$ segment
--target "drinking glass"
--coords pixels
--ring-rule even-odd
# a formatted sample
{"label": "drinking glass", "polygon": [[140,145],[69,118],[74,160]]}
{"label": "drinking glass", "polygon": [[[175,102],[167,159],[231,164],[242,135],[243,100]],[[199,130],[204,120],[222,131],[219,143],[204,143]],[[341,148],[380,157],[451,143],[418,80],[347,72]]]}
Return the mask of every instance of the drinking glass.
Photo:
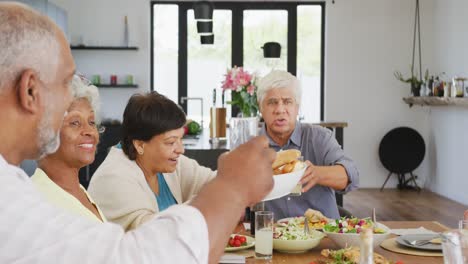
{"label": "drinking glass", "polygon": [[260,202],[256,204],[252,206],[251,205],[250,212],[250,229],[251,235],[255,236],[255,212],[261,211],[265,211],[265,204],[264,202]]}
{"label": "drinking glass", "polygon": [[442,234],[442,247],[444,260],[444,264],[464,264],[468,263],[468,233],[458,230],[452,230],[454,231],[449,231]]}
{"label": "drinking glass", "polygon": [[255,259],[261,259],[268,260],[272,259],[273,245],[273,233],[274,213],[270,211],[259,211],[255,213]]}
{"label": "drinking glass", "polygon": [[468,220],[460,220],[459,223],[459,229],[461,230],[465,230],[465,232],[468,232]]}

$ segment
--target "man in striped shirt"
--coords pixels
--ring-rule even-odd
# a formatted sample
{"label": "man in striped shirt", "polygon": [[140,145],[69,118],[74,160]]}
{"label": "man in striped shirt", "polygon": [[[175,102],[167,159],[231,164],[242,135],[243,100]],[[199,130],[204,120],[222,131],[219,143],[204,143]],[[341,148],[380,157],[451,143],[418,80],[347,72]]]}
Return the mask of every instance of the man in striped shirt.
{"label": "man in striped shirt", "polygon": [[17,165],[24,159],[35,159],[55,151],[59,145],[59,131],[65,111],[71,100],[69,87],[75,71],[75,67],[68,44],[64,35],[51,20],[23,5],[3,1],[0,5],[0,125],[0,137],[3,141],[0,145],[0,263],[216,263],[221,255],[229,235],[246,206],[262,199],[271,189],[273,184],[271,166],[275,153],[269,147],[265,136],[254,139],[219,159],[218,176],[204,188],[190,204],[173,206],[136,230],[124,234],[122,227],[109,223],[96,223],[83,218],[77,218],[47,203],[34,188],[29,178]]}

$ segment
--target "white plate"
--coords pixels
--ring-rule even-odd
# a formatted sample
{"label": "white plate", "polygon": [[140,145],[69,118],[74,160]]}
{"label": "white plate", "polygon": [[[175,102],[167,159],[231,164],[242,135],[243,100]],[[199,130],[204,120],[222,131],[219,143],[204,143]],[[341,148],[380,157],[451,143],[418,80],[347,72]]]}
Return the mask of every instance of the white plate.
{"label": "white plate", "polygon": [[442,245],[440,244],[430,243],[419,246],[408,244],[405,240],[409,241],[424,240],[430,240],[438,237],[438,234],[433,235],[423,234],[407,234],[409,235],[404,235],[397,238],[396,241],[399,244],[408,247],[422,250],[437,251],[441,251],[442,249]]}
{"label": "white plate", "polygon": [[289,173],[277,175],[273,176],[274,186],[272,190],[262,201],[266,201],[280,198],[287,195],[291,193],[291,192],[299,182],[303,175],[307,167],[305,166],[300,170]]}
{"label": "white plate", "polygon": [[[242,236],[246,237],[246,239],[247,245],[238,247],[225,247],[225,252],[229,252],[241,250],[250,248],[254,246],[255,244],[255,239],[249,236],[243,235]],[[241,235],[239,234],[233,234],[232,233],[231,238],[235,236],[236,235]]]}

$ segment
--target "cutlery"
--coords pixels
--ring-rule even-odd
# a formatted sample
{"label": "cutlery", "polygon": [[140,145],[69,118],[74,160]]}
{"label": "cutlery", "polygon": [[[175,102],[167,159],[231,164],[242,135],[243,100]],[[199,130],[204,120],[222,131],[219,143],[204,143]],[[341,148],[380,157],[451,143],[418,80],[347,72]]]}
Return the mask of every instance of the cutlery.
{"label": "cutlery", "polygon": [[435,238],[431,238],[431,239],[418,240],[410,241],[406,239],[403,239],[405,242],[413,246],[422,246],[428,244],[436,244],[434,243]]}
{"label": "cutlery", "polygon": [[222,94],[221,100],[222,102],[222,108],[224,108],[225,98],[225,92],[223,89]]}
{"label": "cutlery", "polygon": [[216,89],[217,88],[213,89],[213,107],[216,108]]}
{"label": "cutlery", "polygon": [[304,216],[304,234],[308,236],[310,234],[309,225],[309,220],[308,218]]}
{"label": "cutlery", "polygon": [[404,239],[405,242],[410,245],[415,246],[420,246],[430,243],[428,240],[417,240],[411,241]]}
{"label": "cutlery", "polygon": [[377,209],[373,208],[372,215],[372,220],[374,223],[375,225],[377,223],[376,216],[376,210]]}

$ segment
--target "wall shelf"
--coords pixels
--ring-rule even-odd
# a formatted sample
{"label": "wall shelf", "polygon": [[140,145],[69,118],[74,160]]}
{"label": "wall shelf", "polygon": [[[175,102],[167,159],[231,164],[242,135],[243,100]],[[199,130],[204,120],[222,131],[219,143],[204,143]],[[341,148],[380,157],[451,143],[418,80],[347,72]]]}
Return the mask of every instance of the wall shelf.
{"label": "wall shelf", "polygon": [[403,98],[403,101],[408,104],[409,104],[410,107],[414,105],[429,106],[461,106],[468,107],[468,98],[463,98],[441,97],[427,96],[423,96],[421,97],[407,97]]}
{"label": "wall shelf", "polygon": [[69,47],[73,50],[138,50],[138,47],[134,46],[128,46],[130,47],[122,46],[71,46]]}
{"label": "wall shelf", "polygon": [[98,84],[100,85],[95,85],[96,87],[101,88],[138,88],[138,85],[136,84],[131,85],[129,84],[119,84],[115,85],[107,84]]}

